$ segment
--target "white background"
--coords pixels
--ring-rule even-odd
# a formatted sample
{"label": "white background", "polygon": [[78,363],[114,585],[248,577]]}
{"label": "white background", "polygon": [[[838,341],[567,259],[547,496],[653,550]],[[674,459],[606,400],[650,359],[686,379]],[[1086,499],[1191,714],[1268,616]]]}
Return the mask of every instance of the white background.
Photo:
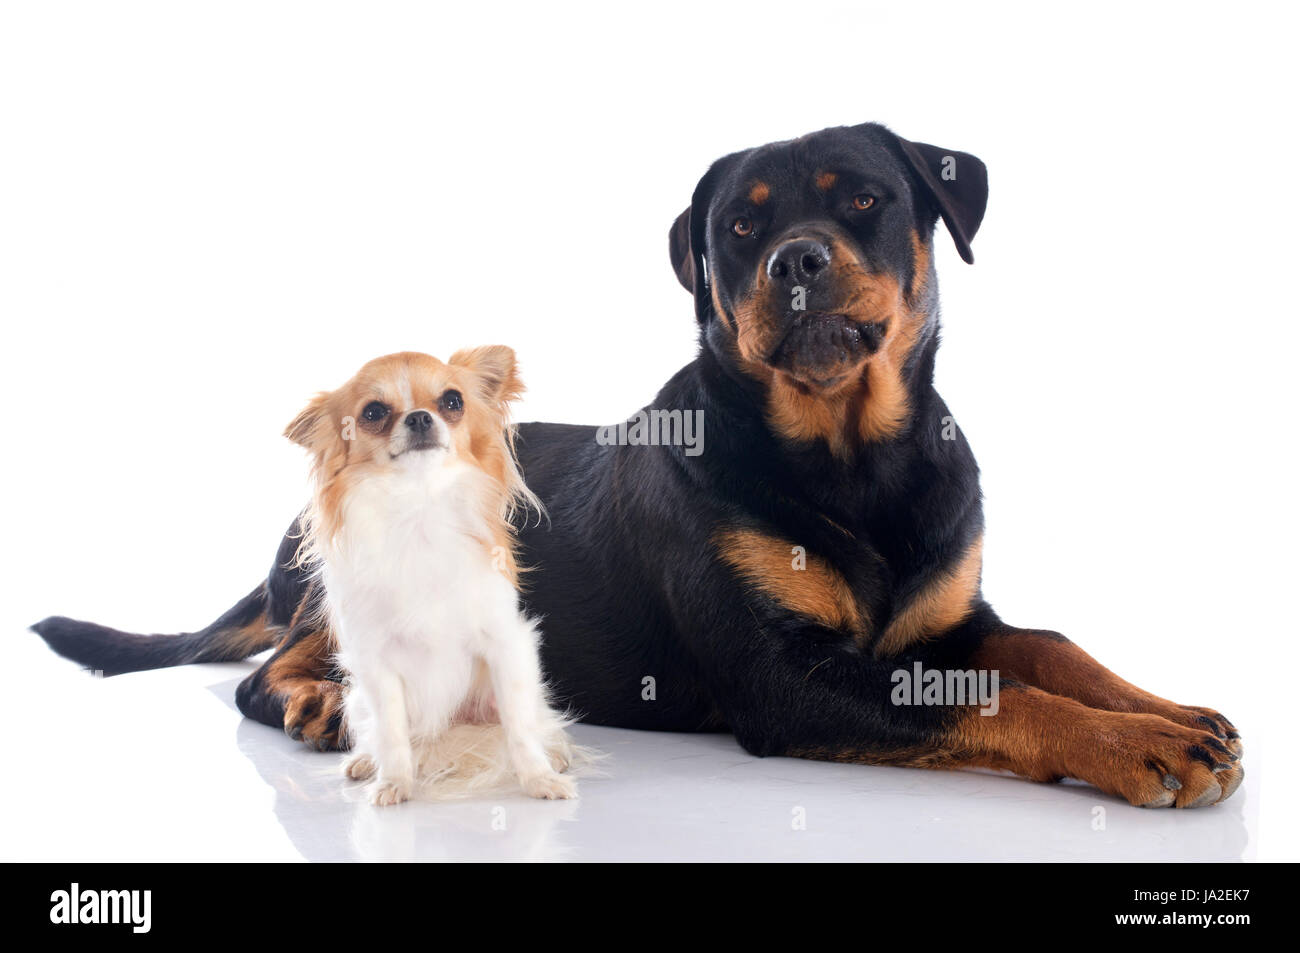
{"label": "white background", "polygon": [[[52,2],[0,6],[0,383],[6,420],[3,632],[16,646],[34,639],[22,626],[55,612],[146,632],[202,626],[255,584],[305,493],[305,460],[279,433],[314,390],[337,386],[367,358],[402,348],[447,355],[461,345],[502,342],[517,348],[530,389],[519,418],[612,423],[647,402],[696,347],[691,306],[667,263],[667,230],[711,160],[729,151],[834,125],[877,119],[907,137],[977,154],[990,166],[990,207],[968,268],[941,233],[936,243],[946,325],[937,383],[977,451],[987,502],[985,591],[1009,622],[1060,629],[1133,682],[1181,701],[1220,708],[1242,728],[1259,809],[1258,857],[1300,855],[1291,811],[1296,623],[1295,425],[1297,156],[1291,15],[1283,5],[926,5],[805,3],[532,5]],[[8,733],[45,742],[50,692],[75,690],[43,663],[8,670],[0,707]]]}

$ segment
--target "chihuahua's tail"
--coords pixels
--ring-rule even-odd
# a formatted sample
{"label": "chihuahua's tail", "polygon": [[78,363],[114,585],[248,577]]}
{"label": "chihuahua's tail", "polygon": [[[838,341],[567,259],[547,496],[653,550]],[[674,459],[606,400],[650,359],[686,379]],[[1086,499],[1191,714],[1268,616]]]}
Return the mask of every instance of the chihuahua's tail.
{"label": "chihuahua's tail", "polygon": [[96,624],[63,617],[51,617],[30,626],[55,652],[89,669],[101,672],[106,676],[194,663],[237,661],[277,644],[284,632],[284,627],[273,624],[270,618],[268,585],[265,581],[209,626],[197,632],[168,635],[146,635],[127,633]]}

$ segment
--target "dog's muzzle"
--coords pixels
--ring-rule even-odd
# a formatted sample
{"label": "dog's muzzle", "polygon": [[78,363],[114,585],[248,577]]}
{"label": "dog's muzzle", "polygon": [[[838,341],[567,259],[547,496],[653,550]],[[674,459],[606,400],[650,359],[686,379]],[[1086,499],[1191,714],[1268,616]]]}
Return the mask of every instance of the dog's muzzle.
{"label": "dog's muzzle", "polygon": [[431,412],[418,409],[407,414],[402,423],[406,436],[405,445],[395,454],[391,454],[395,457],[413,451],[437,449],[443,446],[442,429]]}
{"label": "dog's muzzle", "polygon": [[821,385],[834,382],[849,370],[879,350],[887,329],[886,322],[858,322],[844,314],[823,312],[796,312],[790,322],[790,327],[768,359],[770,365],[808,383]]}

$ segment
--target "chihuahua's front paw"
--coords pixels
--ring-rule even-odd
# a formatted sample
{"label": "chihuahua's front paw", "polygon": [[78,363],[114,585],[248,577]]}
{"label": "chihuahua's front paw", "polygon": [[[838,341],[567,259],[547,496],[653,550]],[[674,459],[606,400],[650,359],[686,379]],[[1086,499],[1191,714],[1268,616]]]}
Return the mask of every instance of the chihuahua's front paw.
{"label": "chihuahua's front paw", "polygon": [[564,799],[575,798],[577,794],[576,782],[571,778],[552,772],[520,779],[525,793],[534,798],[553,799]]}
{"label": "chihuahua's front paw", "polygon": [[381,779],[371,783],[368,787],[366,792],[371,804],[377,806],[392,806],[408,800],[410,792],[410,783]]}
{"label": "chihuahua's front paw", "polygon": [[361,781],[371,778],[375,773],[376,768],[374,760],[367,754],[357,754],[346,760],[343,769],[345,776],[353,780]]}

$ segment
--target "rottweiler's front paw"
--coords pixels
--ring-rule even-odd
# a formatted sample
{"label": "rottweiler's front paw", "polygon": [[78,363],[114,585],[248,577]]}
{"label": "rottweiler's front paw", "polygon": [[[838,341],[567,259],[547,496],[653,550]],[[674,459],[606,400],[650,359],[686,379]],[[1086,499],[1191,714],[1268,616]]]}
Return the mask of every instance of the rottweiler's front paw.
{"label": "rottweiler's front paw", "polygon": [[1186,716],[1194,720],[1190,727],[1202,727],[1210,731],[1240,758],[1244,750],[1241,738],[1234,726],[1225,716],[1212,709],[1195,706],[1178,706]]}
{"label": "rottweiler's front paw", "polygon": [[1200,721],[1200,713],[1192,717],[1193,725],[1181,725],[1159,715],[1123,715],[1124,723],[1103,734],[1104,743],[1094,751],[1088,781],[1141,807],[1202,807],[1219,802],[1235,792],[1244,777],[1239,757],[1207,722]]}
{"label": "rottweiler's front paw", "polygon": [[349,745],[344,724],[343,687],[340,683],[328,680],[303,681],[291,690],[286,701],[284,713],[284,730],[292,739],[299,740],[318,751],[348,750]]}
{"label": "rottweiler's front paw", "polygon": [[1187,706],[1169,702],[1164,702],[1151,712],[1183,726],[1211,733],[1234,754],[1240,757],[1243,753],[1243,745],[1239,734],[1232,723],[1224,716],[1215,710],[1198,706]]}

